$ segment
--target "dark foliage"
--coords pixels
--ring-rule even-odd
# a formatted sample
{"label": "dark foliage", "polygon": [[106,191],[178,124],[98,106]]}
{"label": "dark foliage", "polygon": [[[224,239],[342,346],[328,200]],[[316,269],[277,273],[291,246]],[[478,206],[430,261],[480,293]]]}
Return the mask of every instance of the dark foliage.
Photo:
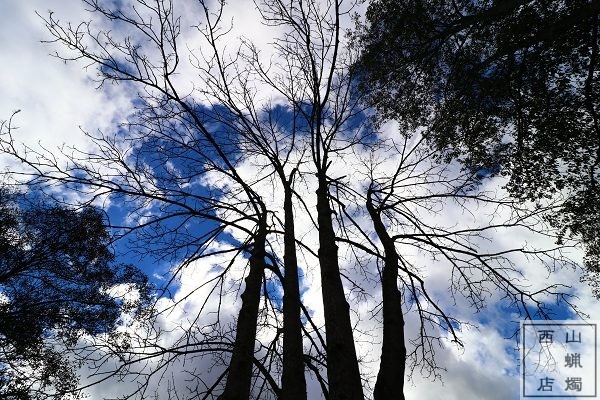
{"label": "dark foliage", "polygon": [[[57,205],[29,201],[25,195],[14,195],[2,189],[0,198],[0,397],[11,399],[47,398],[52,397],[61,398],[70,396],[77,386],[76,363],[66,356],[66,349],[76,344],[82,335],[95,335],[109,332],[117,326],[122,312],[136,312],[149,298],[149,288],[144,274],[133,266],[116,264],[110,248],[110,237],[104,226],[103,216],[98,210],[88,207],[77,211]],[[138,290],[140,295],[132,302],[111,294],[111,288],[121,284],[128,284],[128,290]]]}
{"label": "dark foliage", "polygon": [[428,138],[447,156],[460,158],[467,167],[476,171],[484,167],[493,167],[510,177],[508,188],[511,193],[521,199],[539,202],[558,195],[567,196],[560,211],[550,218],[554,225],[583,238],[587,245],[587,266],[592,270],[598,270],[598,227],[600,223],[600,186],[600,134],[599,117],[600,81],[599,38],[598,34],[600,2],[595,0],[484,0],[376,0],[371,3],[367,15],[368,25],[359,36],[364,53],[356,67],[362,78],[361,86],[379,112],[379,118],[399,120],[406,132],[426,125]]}

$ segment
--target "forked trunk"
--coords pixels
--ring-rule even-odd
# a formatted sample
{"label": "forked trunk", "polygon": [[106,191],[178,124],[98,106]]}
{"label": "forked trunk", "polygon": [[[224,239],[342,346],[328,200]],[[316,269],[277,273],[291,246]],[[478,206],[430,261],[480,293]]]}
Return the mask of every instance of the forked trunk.
{"label": "forked trunk", "polygon": [[406,355],[404,332],[404,321],[401,303],[401,295],[397,285],[398,261],[398,255],[393,241],[389,235],[382,221],[380,213],[373,207],[370,189],[367,196],[367,209],[373,222],[376,232],[384,248],[385,254],[382,276],[383,337],[382,352],[380,362],[380,367],[374,390],[374,400],[405,400],[403,392]]}

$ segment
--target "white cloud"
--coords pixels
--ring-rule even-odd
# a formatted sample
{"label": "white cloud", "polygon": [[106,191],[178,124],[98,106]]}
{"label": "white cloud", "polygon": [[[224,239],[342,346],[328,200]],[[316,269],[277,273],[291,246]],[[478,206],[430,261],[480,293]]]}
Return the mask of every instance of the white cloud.
{"label": "white cloud", "polygon": [[[64,64],[47,56],[53,47],[38,42],[48,36],[40,19],[33,13],[37,8],[44,16],[48,2],[37,0],[24,2],[1,2],[0,7],[3,22],[0,26],[0,37],[11,39],[0,45],[0,65],[4,66],[0,80],[0,120],[8,117],[13,109],[22,109],[15,122],[20,127],[14,138],[32,145],[40,140],[48,150],[65,143],[83,149],[90,145],[78,128],[111,131],[131,110],[130,95],[124,87],[107,85],[102,91],[95,90],[93,67],[85,71],[80,63]],[[416,264],[427,277],[427,284],[433,296],[456,317],[479,325],[479,330],[465,328],[459,333],[465,349],[457,352],[452,346],[436,352],[437,363],[448,370],[442,374],[444,384],[429,381],[416,373],[406,387],[407,398],[443,399],[515,399],[518,395],[518,378],[511,372],[517,367],[511,347],[515,342],[502,338],[502,331],[519,317],[501,310],[501,294],[492,292],[488,297],[488,307],[475,314],[463,297],[449,298],[448,291],[450,275],[447,266],[407,247]],[[238,293],[230,290],[219,306],[218,296],[210,293],[210,284],[198,290],[198,282],[207,282],[219,273],[217,266],[227,263],[226,255],[192,263],[183,273],[172,299],[161,299],[158,307],[171,310],[162,314],[158,324],[166,333],[161,344],[178,343],[191,325],[206,326],[213,322],[220,305],[224,326],[233,321],[240,304]],[[380,324],[371,314],[379,300],[377,284],[366,284],[372,297],[369,301],[353,300],[353,319],[358,322],[356,336],[358,353],[367,361],[362,370],[372,380],[376,376],[380,349]],[[272,55],[270,45],[276,28],[264,28],[251,1],[239,0],[229,4],[223,21],[233,20],[234,30],[230,34],[229,49],[236,49],[240,35],[250,37],[262,51],[265,61]],[[516,262],[532,285],[542,286],[552,282],[572,284],[580,298],[577,303],[594,318],[600,319],[597,303],[587,287],[579,284],[579,271],[561,269],[551,274],[532,259],[516,257]],[[447,204],[437,212],[422,212],[423,221],[444,226],[467,225],[474,226],[489,222],[492,209],[479,206],[470,214],[454,204]],[[300,267],[305,278],[304,299],[307,308],[313,311],[316,324],[323,325],[320,279],[317,263],[313,256],[299,249]],[[512,231],[489,231],[489,241],[478,241],[482,249],[510,248],[525,241],[536,246],[553,246],[552,238],[537,236],[524,230]],[[174,363],[169,373],[184,387],[190,375],[180,372],[192,370],[202,374],[208,381],[217,375],[220,368],[210,369],[214,359],[208,357]],[[296,203],[296,233],[310,249],[318,250],[318,239],[310,216]],[[195,5],[177,3],[184,11],[182,40],[194,51],[201,39],[191,26],[200,22]],[[61,19],[76,21],[87,18],[74,1],[52,3]],[[315,185],[307,167],[305,178],[299,181],[297,187],[308,207],[316,205]],[[88,390],[94,398],[101,398],[110,391],[116,393],[135,388],[135,382],[116,384],[111,381]],[[183,58],[178,82],[188,91],[196,75],[188,60]],[[342,265],[350,276],[362,279],[363,272],[356,267],[349,252],[341,245]],[[264,196],[277,210],[283,202],[283,193],[265,181]],[[351,173],[352,164],[346,159],[336,160],[332,167],[334,177]],[[229,288],[243,278],[244,262],[242,258],[227,277]],[[239,168],[242,175],[252,179],[256,174],[255,160],[249,160]],[[419,322],[412,310],[407,316],[407,332],[415,334]],[[379,169],[387,174],[394,167],[397,158],[388,154]],[[315,381],[309,379],[310,398],[317,398],[320,389]],[[260,86],[260,98],[278,97]],[[370,231],[370,222],[364,216],[356,218]],[[272,237],[275,249],[281,251],[281,239]],[[393,126],[383,132],[389,138],[395,138]],[[499,184],[497,179],[488,181],[490,191]],[[368,265],[370,277],[377,277],[372,263]],[[364,174],[354,180],[359,190]],[[205,184],[224,184],[216,180],[206,179]],[[581,258],[580,252],[573,257]]]}
{"label": "white cloud", "polygon": [[[62,144],[73,145],[85,148],[90,147],[78,127],[94,132],[98,129],[105,130],[114,129],[117,122],[130,111],[130,105],[126,95],[123,91],[109,85],[101,91],[93,89],[98,85],[92,79],[94,75],[93,69],[83,70],[84,63],[63,63],[49,56],[57,46],[40,43],[50,38],[42,20],[36,13],[46,17],[49,3],[45,1],[30,1],[24,2],[10,1],[0,3],[0,12],[2,19],[0,34],[4,39],[0,56],[2,71],[0,78],[0,91],[4,94],[0,100],[0,119],[7,119],[13,110],[22,110],[14,122],[19,128],[15,135],[16,139],[33,145],[39,142],[51,150]],[[78,2],[53,2],[51,6],[63,19],[76,21],[87,19]]]}

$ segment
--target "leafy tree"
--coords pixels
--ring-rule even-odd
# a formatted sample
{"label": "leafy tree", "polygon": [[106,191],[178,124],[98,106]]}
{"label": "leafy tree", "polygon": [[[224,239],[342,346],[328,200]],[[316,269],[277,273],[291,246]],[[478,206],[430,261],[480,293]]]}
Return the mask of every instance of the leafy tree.
{"label": "leafy tree", "polygon": [[447,157],[459,157],[468,169],[511,176],[507,186],[512,194],[520,199],[541,202],[553,196],[565,196],[560,211],[549,217],[554,225],[581,237],[587,245],[587,266],[598,272],[598,228],[600,221],[600,188],[598,184],[600,160],[600,91],[599,28],[600,1],[508,0],[501,1],[441,0],[373,0],[367,12],[367,25],[361,28],[358,40],[363,51],[360,62],[355,66],[370,104],[377,108],[380,120],[393,119],[399,121],[405,134],[424,126],[427,138]]}
{"label": "leafy tree", "polygon": [[[76,211],[57,204],[32,200],[30,195],[14,193],[3,187],[0,194],[0,394],[7,399],[69,398],[75,396],[78,382],[77,363],[73,363],[66,349],[75,345],[82,336],[103,334],[113,331],[120,323],[122,313],[140,313],[149,299],[149,287],[145,275],[134,266],[114,263],[115,257],[110,248],[111,238],[105,228],[103,214],[91,206]],[[125,298],[113,291],[121,285],[130,296]]]}

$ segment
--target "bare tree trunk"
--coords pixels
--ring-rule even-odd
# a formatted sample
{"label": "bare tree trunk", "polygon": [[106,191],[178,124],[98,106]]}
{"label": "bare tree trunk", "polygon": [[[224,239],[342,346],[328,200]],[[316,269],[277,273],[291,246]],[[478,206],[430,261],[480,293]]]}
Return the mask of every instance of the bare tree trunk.
{"label": "bare tree trunk", "polygon": [[374,400],[404,400],[403,390],[405,369],[406,351],[404,333],[404,321],[401,303],[401,295],[397,285],[398,261],[398,255],[393,240],[389,235],[382,221],[380,212],[372,204],[372,189],[368,189],[366,206],[374,225],[375,230],[384,248],[385,254],[382,276],[383,337],[382,352],[380,360],[380,367],[374,390]]}
{"label": "bare tree trunk", "polygon": [[317,193],[317,206],[320,248],[318,253],[320,265],[327,346],[327,373],[329,384],[329,399],[334,400],[364,400],[362,389],[362,385],[354,343],[348,305],[345,297],[338,262],[338,251],[331,217],[332,211],[329,203],[327,182],[323,172],[320,173]]}
{"label": "bare tree trunk", "polygon": [[237,322],[236,337],[225,388],[223,393],[219,396],[219,400],[249,400],[250,394],[254,354],[254,346],[256,337],[258,313],[263,276],[265,267],[266,223],[266,214],[263,214],[259,222],[258,231],[254,239],[253,248],[249,262],[250,266],[248,275],[245,280],[246,285],[243,294],[241,295],[242,303]]}
{"label": "bare tree trunk", "polygon": [[283,349],[282,400],[307,400],[306,385],[304,371],[303,350],[302,327],[300,317],[301,310],[297,259],[296,252],[294,219],[292,201],[292,191],[289,182],[284,180],[285,189],[284,208],[284,269],[285,277],[284,282],[283,315]]}

